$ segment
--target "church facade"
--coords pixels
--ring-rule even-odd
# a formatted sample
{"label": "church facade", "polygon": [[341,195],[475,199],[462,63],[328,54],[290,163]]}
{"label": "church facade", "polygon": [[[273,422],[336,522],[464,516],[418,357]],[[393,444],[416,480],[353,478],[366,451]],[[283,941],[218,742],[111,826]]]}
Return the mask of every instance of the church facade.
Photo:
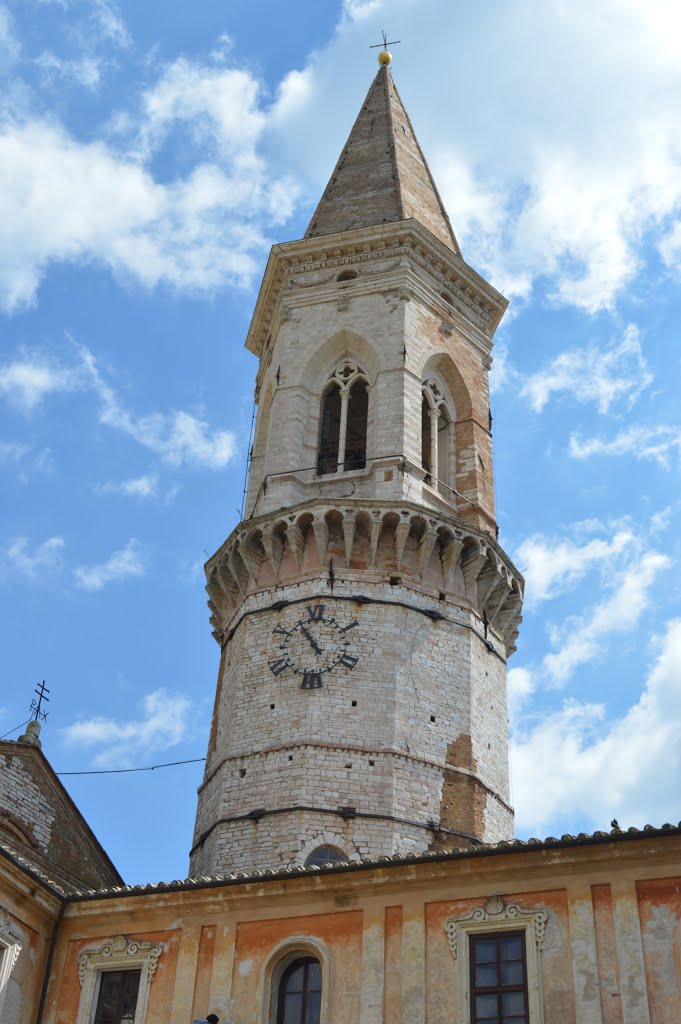
{"label": "church facade", "polygon": [[[9,785],[0,815],[0,1016],[1,1024],[186,1024],[212,1013],[228,1024],[666,1024],[681,1020],[681,826],[515,841],[509,791],[506,661],[516,648],[524,580],[497,541],[488,382],[493,335],[506,307],[505,299],[466,264],[388,67],[387,53],[303,239],[272,248],[246,343],[259,362],[256,381],[258,408],[244,519],[205,565],[211,624],[221,655],[205,774],[199,793],[188,880],[126,887],[72,807],[68,826],[83,836],[83,863],[45,845],[40,799],[28,814]],[[36,728],[0,750],[7,767],[38,756]]]}

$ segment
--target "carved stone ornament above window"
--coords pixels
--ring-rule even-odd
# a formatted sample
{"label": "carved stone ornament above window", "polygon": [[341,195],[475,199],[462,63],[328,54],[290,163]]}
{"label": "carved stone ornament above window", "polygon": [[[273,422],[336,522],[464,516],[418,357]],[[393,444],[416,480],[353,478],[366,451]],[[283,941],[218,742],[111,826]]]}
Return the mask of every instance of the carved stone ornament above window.
{"label": "carved stone ornament above window", "polygon": [[[6,974],[8,978],[21,950],[22,946],[22,941],[21,937],[14,929],[9,913],[6,908],[0,905],[0,947],[4,947],[8,950]],[[5,972],[5,965],[3,962],[3,975]],[[3,977],[0,974],[0,983]]]}
{"label": "carved stone ornament above window", "polygon": [[164,945],[128,938],[122,935],[118,935],[94,949],[84,949],[78,957],[78,968],[81,987],[81,996],[76,1024],[87,1024],[91,1021],[98,990],[98,980],[102,971],[140,969],[141,974],[134,1020],[134,1024],[143,1024],[145,1019],[149,990],[160,957],[164,950]]}
{"label": "carved stone ornament above window", "polygon": [[471,1019],[471,974],[469,958],[469,937],[489,933],[501,933],[505,931],[524,932],[527,975],[528,1019],[534,1024],[544,1024],[542,985],[541,954],[543,947],[548,916],[544,909],[526,909],[517,904],[507,903],[500,895],[491,895],[485,901],[484,905],[457,917],[450,917],[445,921],[444,926],[456,967],[456,1007],[454,1021],[458,1024],[468,1024]]}
{"label": "carved stone ornament above window", "polygon": [[450,949],[455,959],[462,936],[472,930],[471,925],[486,925],[491,930],[498,930],[500,924],[516,923],[522,927],[533,925],[535,944],[538,951],[542,951],[547,921],[547,913],[543,910],[526,910],[517,904],[507,904],[501,896],[494,895],[487,898],[483,906],[459,917],[446,919],[444,927],[447,933]]}
{"label": "carved stone ornament above window", "polygon": [[84,983],[87,970],[93,966],[110,969],[110,961],[115,961],[115,967],[126,968],[130,957],[130,966],[137,966],[140,959],[145,961],[147,981],[151,982],[160,956],[163,951],[162,945],[128,939],[120,935],[108,941],[95,951],[85,951],[79,955],[79,978],[81,987]]}
{"label": "carved stone ornament above window", "polygon": [[0,1018],[2,1018],[2,1010],[11,974],[21,951],[23,943],[22,937],[16,932],[8,911],[4,906],[0,905]]}

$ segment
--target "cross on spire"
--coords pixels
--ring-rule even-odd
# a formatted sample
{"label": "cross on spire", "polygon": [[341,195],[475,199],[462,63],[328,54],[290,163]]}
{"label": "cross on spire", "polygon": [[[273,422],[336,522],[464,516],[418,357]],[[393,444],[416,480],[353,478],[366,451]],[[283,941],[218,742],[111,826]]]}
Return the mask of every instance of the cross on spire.
{"label": "cross on spire", "polygon": [[374,44],[370,45],[370,48],[375,48],[382,47],[384,51],[387,51],[388,46],[398,44],[402,42],[400,40],[396,40],[388,42],[386,32],[382,31],[383,42],[378,44]]}
{"label": "cross on spire", "polygon": [[31,716],[35,721],[46,720],[49,712],[42,710],[42,701],[49,702],[49,698],[45,695],[50,692],[45,686],[44,679],[34,691],[39,699],[33,698],[31,705]]}

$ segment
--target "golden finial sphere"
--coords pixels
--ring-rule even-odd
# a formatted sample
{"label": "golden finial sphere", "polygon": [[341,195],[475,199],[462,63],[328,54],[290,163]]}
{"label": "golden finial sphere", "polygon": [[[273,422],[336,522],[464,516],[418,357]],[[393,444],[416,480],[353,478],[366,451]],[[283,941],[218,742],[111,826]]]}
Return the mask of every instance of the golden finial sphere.
{"label": "golden finial sphere", "polygon": [[379,64],[383,66],[388,66],[392,61],[392,56],[387,50],[383,50],[379,52],[378,59]]}

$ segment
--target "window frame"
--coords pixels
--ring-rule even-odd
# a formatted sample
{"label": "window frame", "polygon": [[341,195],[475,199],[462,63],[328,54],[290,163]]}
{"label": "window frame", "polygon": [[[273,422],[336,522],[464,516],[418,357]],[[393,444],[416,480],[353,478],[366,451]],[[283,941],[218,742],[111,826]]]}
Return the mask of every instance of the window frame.
{"label": "window frame", "polygon": [[506,932],[524,932],[527,993],[527,1015],[529,1024],[544,1024],[541,959],[548,919],[548,913],[542,908],[527,909],[516,903],[508,903],[500,896],[494,895],[487,898],[483,905],[461,915],[448,917],[443,924],[451,952],[456,964],[456,1024],[471,1024],[471,999],[470,936],[488,933],[497,935]]}
{"label": "window frame", "polygon": [[[350,358],[341,361],[327,379],[322,388],[319,400],[319,412],[318,435],[315,474],[319,480],[332,478],[351,473],[355,474],[366,473],[369,467],[369,440],[371,420],[371,384],[368,375],[361,365]],[[366,388],[366,435],[364,439],[364,465],[350,468],[346,467],[348,448],[348,423],[349,409],[353,391],[358,385]],[[338,445],[335,468],[320,472],[321,467],[329,456],[323,453],[322,448],[324,437],[324,412],[327,399],[336,388],[341,405],[338,432]]]}
{"label": "window frame", "polygon": [[[421,384],[421,468],[424,474],[424,484],[455,509],[457,504],[456,480],[457,472],[456,438],[455,434],[456,412],[454,404],[441,382],[432,376],[423,380]],[[424,412],[430,419],[428,430],[428,445],[429,451],[425,451]],[[432,465],[432,457],[434,450],[437,457],[436,465]],[[433,444],[433,432],[434,427],[436,431],[435,444]],[[443,427],[439,426],[441,419],[446,423]],[[434,421],[432,413],[437,414]],[[446,443],[446,450],[442,447]]]}
{"label": "window frame", "polygon": [[303,986],[301,1012],[307,1017],[309,990],[309,966],[316,963],[319,967],[321,976],[320,993],[320,1022],[321,1020],[321,998],[323,990],[323,970],[321,960],[308,954],[289,961],[279,977],[276,996],[276,1018],[277,1024],[283,1024],[283,1020],[285,1008],[281,1000],[282,994],[282,986],[289,972],[298,965],[304,965],[304,981]]}
{"label": "window frame", "polygon": [[326,944],[318,938],[300,934],[288,936],[274,947],[262,969],[258,1012],[255,1019],[266,1024],[277,1024],[279,986],[283,975],[288,966],[296,960],[305,957],[313,957],[320,962],[322,974],[322,983],[320,1013],[320,1024],[331,1024],[330,1007],[331,1003],[330,998],[334,978],[332,961]]}
{"label": "window frame", "polygon": [[96,992],[93,1004],[92,1015],[93,1022],[96,1021],[97,1012],[101,990],[102,982],[105,974],[115,973],[122,974],[139,972],[140,976],[138,987],[137,998],[135,1006],[135,1012],[134,1021],[137,1017],[137,1008],[139,1001],[139,992],[142,982],[142,971],[140,967],[127,965],[123,968],[119,967],[108,967],[98,972],[96,988]]}
{"label": "window frame", "polygon": [[0,1013],[1,1015],[12,972],[23,947],[23,939],[15,929],[7,907],[0,905]]}
{"label": "window frame", "polygon": [[[494,995],[499,1006],[499,997],[503,996],[504,992],[522,992],[524,996],[525,1009],[524,1013],[525,1024],[529,1024],[529,997],[528,999],[526,933],[525,929],[511,931],[503,929],[499,931],[469,932],[468,937],[470,988],[470,1024],[476,1024],[477,1019],[474,1002],[477,995]],[[500,958],[500,944],[503,938],[517,937],[521,939],[523,952],[522,959],[522,983],[511,985],[502,985],[500,978],[500,967],[502,962]],[[496,967],[497,984],[493,986],[475,985],[475,973],[478,965],[473,953],[476,940],[494,942],[496,949],[496,957],[494,962]]]}
{"label": "window frame", "polygon": [[108,971],[141,969],[140,982],[134,1020],[134,1024],[144,1024],[146,1017],[150,986],[160,957],[164,951],[163,944],[131,939],[125,936],[118,935],[94,949],[83,948],[78,958],[78,969],[81,992],[77,1018],[75,1024],[93,1024],[95,1016],[102,974]]}

